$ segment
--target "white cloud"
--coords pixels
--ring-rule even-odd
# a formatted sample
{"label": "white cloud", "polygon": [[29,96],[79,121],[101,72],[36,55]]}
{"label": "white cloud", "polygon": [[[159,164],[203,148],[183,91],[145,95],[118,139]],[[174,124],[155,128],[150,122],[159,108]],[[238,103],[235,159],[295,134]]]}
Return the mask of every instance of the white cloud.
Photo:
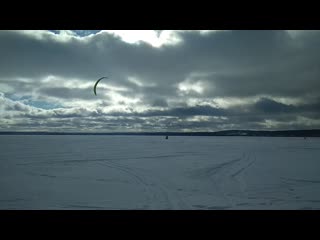
{"label": "white cloud", "polygon": [[82,39],[86,39],[91,36],[83,37],[78,36],[75,32],[74,32],[70,30],[60,30],[59,33],[56,34],[50,31],[46,30],[9,30],[9,32],[15,32],[19,34],[22,34],[35,39],[40,40],[46,40],[48,39],[57,41],[62,42],[67,42],[73,39],[78,39],[78,40]]}
{"label": "white cloud", "polygon": [[118,36],[124,41],[128,43],[135,44],[139,44],[140,42],[144,42],[149,44],[153,46],[154,47],[160,47],[163,45],[173,45],[178,43],[182,41],[181,40],[177,35],[177,31],[167,30],[163,30],[160,35],[159,38],[157,32],[153,30],[104,30],[101,32],[106,32]]}
{"label": "white cloud", "polygon": [[295,38],[307,35],[314,34],[314,33],[317,34],[320,32],[320,30],[287,30],[287,31],[291,37]]}
{"label": "white cloud", "polygon": [[126,79],[130,82],[138,86],[139,87],[155,87],[157,84],[156,83],[143,81],[140,79],[136,77],[135,77],[130,76]]}
{"label": "white cloud", "polygon": [[200,81],[193,82],[186,80],[188,81],[184,81],[178,84],[178,90],[183,94],[188,94],[194,92],[201,95],[203,93],[204,89],[204,84]]}

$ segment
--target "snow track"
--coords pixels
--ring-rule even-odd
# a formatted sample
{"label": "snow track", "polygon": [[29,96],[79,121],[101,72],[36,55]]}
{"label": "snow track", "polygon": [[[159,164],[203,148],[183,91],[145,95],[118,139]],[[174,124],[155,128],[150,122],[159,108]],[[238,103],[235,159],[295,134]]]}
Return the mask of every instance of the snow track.
{"label": "snow track", "polygon": [[302,138],[232,137],[171,137],[167,140],[157,136],[0,136],[0,209],[114,209],[179,210],[266,209],[320,209],[320,138],[311,138],[306,141]]}

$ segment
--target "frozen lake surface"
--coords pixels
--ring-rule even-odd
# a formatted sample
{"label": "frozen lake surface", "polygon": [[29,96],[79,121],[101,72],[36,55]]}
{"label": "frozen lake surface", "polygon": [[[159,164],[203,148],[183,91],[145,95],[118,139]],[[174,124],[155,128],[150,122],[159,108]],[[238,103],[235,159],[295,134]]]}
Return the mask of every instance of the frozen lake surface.
{"label": "frozen lake surface", "polygon": [[307,138],[245,137],[171,137],[167,140],[161,136],[5,136],[1,135],[0,140],[0,209],[186,209],[212,210],[229,209],[320,209],[320,138]]}

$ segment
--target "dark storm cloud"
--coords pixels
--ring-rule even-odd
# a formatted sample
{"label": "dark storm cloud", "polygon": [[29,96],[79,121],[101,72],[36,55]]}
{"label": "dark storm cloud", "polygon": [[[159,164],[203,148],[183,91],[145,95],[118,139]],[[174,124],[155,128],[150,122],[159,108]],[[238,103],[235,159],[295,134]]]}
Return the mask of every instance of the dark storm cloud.
{"label": "dark storm cloud", "polygon": [[305,103],[297,106],[288,104],[284,104],[268,98],[260,98],[257,102],[250,106],[250,114],[252,115],[264,113],[266,117],[267,116],[278,115],[279,117],[279,114],[284,116],[287,115],[295,115],[299,114],[306,115],[318,115],[319,117],[320,111],[320,103],[319,98],[316,102],[310,103]]}
{"label": "dark storm cloud", "polygon": [[279,103],[271,99],[265,98],[260,98],[258,102],[254,104],[254,110],[255,108],[258,112],[261,111],[267,113],[272,113],[270,114],[279,113],[285,113],[297,111],[296,107],[290,105],[282,104],[284,103]]}
{"label": "dark storm cloud", "polygon": [[[293,39],[286,31],[228,31],[201,37],[194,33],[184,33],[184,43],[182,47],[185,49],[185,61],[195,60],[190,65],[190,69],[201,71],[207,71],[211,69],[214,73],[207,77],[214,87],[208,96],[249,96],[263,94],[268,94],[277,96],[292,96],[301,95],[311,92],[315,92],[314,87],[320,87],[318,79],[320,73],[316,63],[320,61],[320,55],[313,52],[319,52],[319,47],[314,43],[310,46],[309,42],[312,39]],[[319,34],[314,34],[313,37],[319,39]]]}
{"label": "dark storm cloud", "polygon": [[158,98],[156,99],[152,102],[152,106],[159,107],[168,107],[168,104],[166,100],[164,99]]}
{"label": "dark storm cloud", "polygon": [[[88,73],[101,72],[101,64],[96,65],[95,57],[99,60],[99,55],[94,43],[91,45],[86,44],[76,39],[67,42],[60,42],[55,40],[49,35],[40,40],[23,34],[12,32],[0,32],[0,43],[4,55],[9,56],[6,58],[0,58],[2,76],[20,76],[36,78],[37,77],[44,77],[48,75],[60,75],[66,77],[84,77],[88,76]],[[105,38],[106,43],[108,43],[108,35]]]}
{"label": "dark storm cloud", "polygon": [[185,107],[175,108],[164,111],[147,111],[144,113],[138,115],[142,116],[182,116],[180,117],[189,116],[223,116],[227,114],[227,111],[209,106],[196,106],[194,107]]}
{"label": "dark storm cloud", "polygon": [[33,78],[42,77],[49,75],[53,75],[91,80],[111,72],[113,77],[109,81],[125,76],[130,73],[134,73],[133,69],[142,68],[146,63],[150,62],[150,56],[153,52],[151,46],[147,45],[139,46],[135,46],[121,41],[118,37],[105,33],[96,35],[95,37],[86,41],[75,39],[70,40],[66,42],[60,41],[56,41],[51,35],[45,35],[41,40],[24,34],[4,31],[0,33],[0,46],[2,46],[2,55],[7,57],[0,58],[0,69],[3,76],[21,76]]}

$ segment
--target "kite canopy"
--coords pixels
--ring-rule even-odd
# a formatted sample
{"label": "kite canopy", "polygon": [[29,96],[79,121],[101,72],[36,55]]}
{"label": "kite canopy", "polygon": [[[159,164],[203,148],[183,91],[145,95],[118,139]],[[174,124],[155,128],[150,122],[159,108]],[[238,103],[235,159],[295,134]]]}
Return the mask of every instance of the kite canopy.
{"label": "kite canopy", "polygon": [[108,77],[103,77],[99,79],[98,79],[94,86],[93,90],[95,95],[97,95],[96,92],[96,90],[97,84],[103,79]]}

